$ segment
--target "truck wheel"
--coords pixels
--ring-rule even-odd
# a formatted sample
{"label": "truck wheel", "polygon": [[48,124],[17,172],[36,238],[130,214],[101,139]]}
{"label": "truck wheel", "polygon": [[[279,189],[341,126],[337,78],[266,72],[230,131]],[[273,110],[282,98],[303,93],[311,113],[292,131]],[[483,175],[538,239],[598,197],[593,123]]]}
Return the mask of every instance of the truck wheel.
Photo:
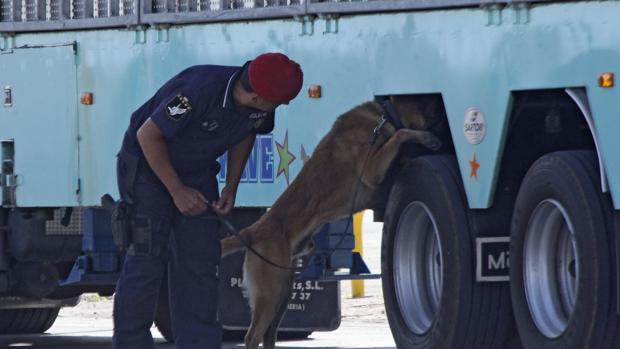
{"label": "truck wheel", "polygon": [[528,348],[617,348],[615,335],[618,331],[618,322],[616,314],[615,288],[614,245],[612,211],[609,197],[600,193],[599,174],[594,153],[589,151],[563,151],[544,155],[532,165],[522,182],[516,202],[512,221],[510,254],[511,262],[510,276],[513,307],[518,330],[524,346]]}
{"label": "truck wheel", "polygon": [[510,317],[510,306],[507,293],[499,285],[476,283],[474,273],[474,237],[470,229],[461,181],[455,159],[451,156],[436,155],[416,158],[399,172],[391,191],[386,209],[382,247],[382,268],[383,290],[387,316],[397,347],[403,348],[502,348]]}
{"label": "truck wheel", "polygon": [[29,308],[25,309],[8,309],[0,310],[0,333],[8,334],[42,333],[46,331],[52,326],[58,315],[60,308]]}

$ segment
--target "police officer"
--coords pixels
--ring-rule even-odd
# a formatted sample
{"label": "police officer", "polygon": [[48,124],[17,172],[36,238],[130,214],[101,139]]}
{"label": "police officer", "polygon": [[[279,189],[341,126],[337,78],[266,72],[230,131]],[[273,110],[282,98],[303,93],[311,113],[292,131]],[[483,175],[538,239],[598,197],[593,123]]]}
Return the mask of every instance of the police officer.
{"label": "police officer", "polygon": [[[132,114],[129,127],[125,134],[117,166],[119,189],[122,199],[132,207],[131,221],[133,241],[129,247],[121,275],[117,285],[114,306],[114,332],[113,343],[115,348],[141,349],[154,347],[150,330],[164,273],[168,270],[172,326],[177,348],[221,348],[221,327],[218,321],[218,281],[217,270],[220,258],[219,225],[213,213],[226,214],[233,208],[239,180],[257,134],[272,132],[274,124],[274,110],[293,99],[301,89],[303,75],[299,65],[281,53],[264,53],[241,67],[203,65],[190,67],[166,82],[153,97]],[[216,159],[228,150],[226,184],[219,196],[216,177],[220,167]]]}

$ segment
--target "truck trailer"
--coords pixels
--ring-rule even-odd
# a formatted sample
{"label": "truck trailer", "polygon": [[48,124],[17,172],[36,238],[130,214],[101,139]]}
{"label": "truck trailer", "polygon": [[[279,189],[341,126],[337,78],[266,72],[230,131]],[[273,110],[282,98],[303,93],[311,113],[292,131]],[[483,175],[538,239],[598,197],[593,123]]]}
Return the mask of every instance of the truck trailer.
{"label": "truck trailer", "polygon": [[[52,324],[60,306],[70,305],[84,292],[112,293],[122,258],[109,238],[109,221],[101,205],[102,194],[118,197],[115,181],[115,158],[131,112],[152,95],[161,84],[186,67],[197,64],[241,65],[261,52],[280,51],[302,64],[305,80],[302,96],[278,110],[275,131],[258,137],[242,179],[234,220],[240,225],[249,224],[270,206],[295,176],[338,115],[367,100],[403,95],[416,97],[431,116],[447,149],[441,153],[422,153],[403,148],[404,163],[385,186],[389,193],[384,209],[374,213],[383,222],[381,275],[387,317],[398,348],[617,348],[620,342],[620,157],[615,153],[620,129],[620,94],[614,78],[620,67],[619,1],[465,0],[0,0],[0,87],[4,88],[0,119],[2,207],[0,217],[0,331],[44,331]],[[344,254],[298,284],[323,294],[313,306],[292,302],[283,329],[302,333],[339,326],[338,269],[354,267]],[[239,288],[240,276],[222,276],[225,295]],[[230,321],[229,330],[244,330],[243,320]],[[323,234],[339,233],[341,226],[334,222]],[[314,313],[328,314],[311,324]],[[232,304],[244,303],[241,295]]]}

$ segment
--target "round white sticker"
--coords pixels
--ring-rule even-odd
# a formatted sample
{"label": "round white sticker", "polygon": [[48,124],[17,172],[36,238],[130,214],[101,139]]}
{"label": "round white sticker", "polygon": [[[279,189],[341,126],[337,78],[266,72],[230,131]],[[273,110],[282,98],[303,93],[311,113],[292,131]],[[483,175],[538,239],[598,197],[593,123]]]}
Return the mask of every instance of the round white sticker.
{"label": "round white sticker", "polygon": [[477,108],[473,107],[468,109],[465,113],[463,126],[463,130],[465,137],[470,144],[478,144],[482,142],[486,134],[486,123],[484,114]]}

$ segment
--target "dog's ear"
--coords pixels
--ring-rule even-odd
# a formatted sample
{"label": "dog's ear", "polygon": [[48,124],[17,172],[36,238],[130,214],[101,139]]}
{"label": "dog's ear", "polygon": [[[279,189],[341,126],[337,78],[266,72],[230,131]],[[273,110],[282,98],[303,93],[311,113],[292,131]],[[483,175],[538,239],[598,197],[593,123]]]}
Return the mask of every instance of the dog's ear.
{"label": "dog's ear", "polygon": [[425,95],[424,100],[421,104],[423,108],[422,112],[426,120],[428,121],[439,116],[437,114],[439,111],[439,103],[441,103],[440,96],[436,95]]}
{"label": "dog's ear", "polygon": [[426,98],[420,98],[423,96],[405,95],[392,95],[390,99],[403,123],[403,125],[407,128],[418,130],[425,130],[428,123],[424,114],[423,110]]}

